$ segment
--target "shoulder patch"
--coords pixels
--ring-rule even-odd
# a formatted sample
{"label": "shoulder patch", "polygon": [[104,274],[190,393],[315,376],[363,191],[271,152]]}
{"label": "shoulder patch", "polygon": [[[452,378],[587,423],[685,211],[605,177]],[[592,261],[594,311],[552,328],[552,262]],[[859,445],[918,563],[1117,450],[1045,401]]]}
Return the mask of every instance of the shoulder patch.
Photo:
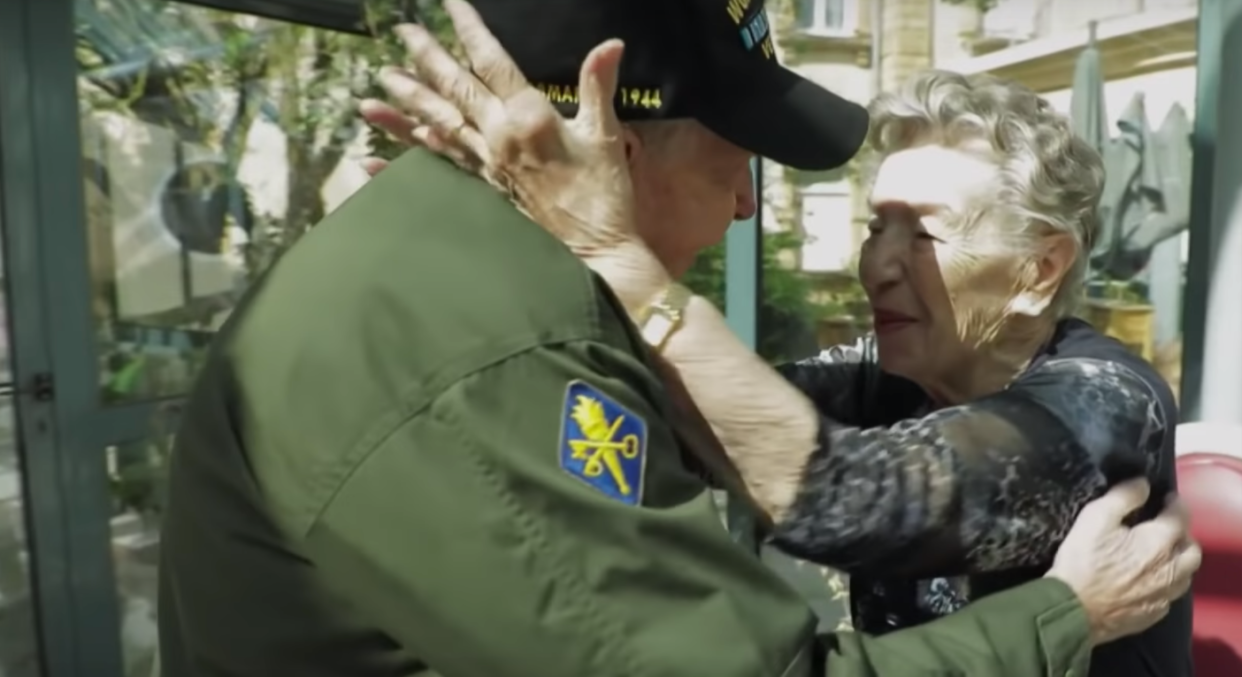
{"label": "shoulder patch", "polygon": [[568,383],[563,405],[558,465],[565,471],[609,497],[626,504],[637,505],[641,502],[645,470],[647,435],[647,422],[587,382],[576,380]]}

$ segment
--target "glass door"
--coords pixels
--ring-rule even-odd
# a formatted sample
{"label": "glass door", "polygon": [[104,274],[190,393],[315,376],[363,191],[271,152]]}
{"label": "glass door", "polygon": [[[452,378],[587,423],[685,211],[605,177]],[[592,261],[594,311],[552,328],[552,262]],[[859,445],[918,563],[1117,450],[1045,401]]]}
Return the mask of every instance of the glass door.
{"label": "glass door", "polygon": [[[367,152],[367,132],[354,113],[358,96],[368,85],[383,45],[358,34],[364,26],[362,2],[262,2],[263,17],[244,2],[213,2],[211,7],[160,0],[10,0],[0,10],[3,35],[22,33],[2,76],[5,197],[21,194],[4,214],[11,241],[23,244],[23,275],[9,280],[15,305],[19,386],[27,468],[46,673],[49,677],[145,677],[151,673],[157,642],[155,592],[163,474],[178,410],[213,337],[246,287],[289,245],[366,180],[356,161]],[[0,438],[0,580],[4,576],[6,462]],[[10,82],[25,88],[22,101],[8,93]]]}

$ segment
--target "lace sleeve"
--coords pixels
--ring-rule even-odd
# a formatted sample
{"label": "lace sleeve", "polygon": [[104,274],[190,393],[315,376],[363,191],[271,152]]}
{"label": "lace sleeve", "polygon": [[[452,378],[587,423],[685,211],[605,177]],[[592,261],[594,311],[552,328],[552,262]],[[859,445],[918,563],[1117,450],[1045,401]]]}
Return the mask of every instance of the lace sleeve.
{"label": "lace sleeve", "polygon": [[1081,507],[1111,484],[1141,475],[1155,476],[1167,419],[1152,388],[1130,368],[1108,360],[1064,359],[1045,362],[999,394],[891,426],[866,429],[847,426],[826,416],[821,423],[821,445],[808,464],[801,490],[789,514],[773,533],[775,544],[790,554],[828,566],[901,576],[946,576],[1036,565],[1048,562]]}
{"label": "lace sleeve", "polygon": [[868,427],[879,424],[885,416],[891,421],[908,414],[924,401],[921,391],[910,382],[883,373],[878,366],[874,338],[868,335],[853,344],[833,346],[810,358],[778,366],[776,370],[811,400],[822,415],[840,424]]}

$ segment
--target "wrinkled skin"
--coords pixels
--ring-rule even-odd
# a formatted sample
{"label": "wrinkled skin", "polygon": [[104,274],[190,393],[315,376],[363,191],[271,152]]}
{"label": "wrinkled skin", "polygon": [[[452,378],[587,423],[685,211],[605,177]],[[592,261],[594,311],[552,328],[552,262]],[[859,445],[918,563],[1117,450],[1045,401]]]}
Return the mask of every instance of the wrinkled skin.
{"label": "wrinkled skin", "polygon": [[[603,43],[586,56],[580,75],[581,111],[575,119],[563,120],[537,89],[531,87],[473,10],[464,0],[446,0],[445,4],[476,76],[452,59],[425,30],[411,25],[399,29],[418,75],[388,68],[383,84],[400,109],[379,101],[362,102],[363,117],[398,138],[430,148],[506,190],[535,221],[565,242],[587,262],[610,261],[596,270],[626,270],[628,259],[651,256],[635,229],[632,188],[625,170],[625,151],[619,122],[611,108],[622,47],[616,40]],[[1173,497],[1158,518],[1128,528],[1126,518],[1144,505],[1150,492],[1147,483],[1137,480],[1120,484],[1083,509],[1057,555],[1049,576],[1062,580],[1076,592],[1089,617],[1095,644],[1143,631],[1165,616],[1171,602],[1186,593],[1201,562],[1201,548],[1189,537],[1189,516],[1183,503]],[[369,158],[364,164],[371,173],[383,170],[383,161]]]}

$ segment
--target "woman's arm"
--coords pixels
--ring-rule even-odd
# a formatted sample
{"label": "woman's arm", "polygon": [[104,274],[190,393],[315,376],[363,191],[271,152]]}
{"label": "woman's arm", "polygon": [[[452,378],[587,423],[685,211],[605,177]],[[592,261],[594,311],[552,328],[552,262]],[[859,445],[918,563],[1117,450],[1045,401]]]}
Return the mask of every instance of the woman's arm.
{"label": "woman's arm", "polygon": [[[1149,387],[1134,372],[1114,363],[1085,360],[1051,361],[1023,377],[1014,387],[988,398],[889,427],[863,429],[845,425],[820,413],[812,401],[736,339],[717,310],[707,301],[696,297],[687,306],[682,327],[670,335],[662,355],[677,369],[687,391],[735,463],[755,501],[773,518],[777,545],[797,556],[839,568],[881,567],[890,574],[917,576],[993,570],[1046,562],[1081,506],[1111,483],[1150,471],[1164,433],[1165,417]],[[607,270],[602,273],[633,313],[661,290],[659,281]]]}
{"label": "woman's arm", "polygon": [[[661,352],[665,361],[674,368],[688,396],[708,423],[739,472],[754,502],[773,523],[782,523],[798,495],[803,473],[819,443],[819,415],[811,400],[743,344],[728,327],[721,313],[707,300],[694,295],[685,308],[681,326],[669,336]],[[665,271],[643,248],[604,259],[598,258],[587,262],[609,285],[633,318],[640,318],[649,303],[671,283]]]}
{"label": "woman's arm", "polygon": [[860,427],[871,427],[909,417],[927,403],[927,396],[912,382],[880,371],[874,336],[868,335],[852,343],[833,346],[812,357],[776,366],[776,371],[811,400],[820,414],[842,424]]}
{"label": "woman's arm", "polygon": [[[992,571],[1047,564],[1082,506],[1119,481],[1143,475],[1155,480],[1167,421],[1154,393],[1138,374],[1120,363],[1090,359],[1046,361],[1001,393],[887,428],[859,429],[822,422],[823,442],[806,465],[803,485],[774,535],[778,545],[796,556],[839,567],[906,577],[919,577]],[[1170,487],[1154,482],[1152,497],[1157,504]]]}

